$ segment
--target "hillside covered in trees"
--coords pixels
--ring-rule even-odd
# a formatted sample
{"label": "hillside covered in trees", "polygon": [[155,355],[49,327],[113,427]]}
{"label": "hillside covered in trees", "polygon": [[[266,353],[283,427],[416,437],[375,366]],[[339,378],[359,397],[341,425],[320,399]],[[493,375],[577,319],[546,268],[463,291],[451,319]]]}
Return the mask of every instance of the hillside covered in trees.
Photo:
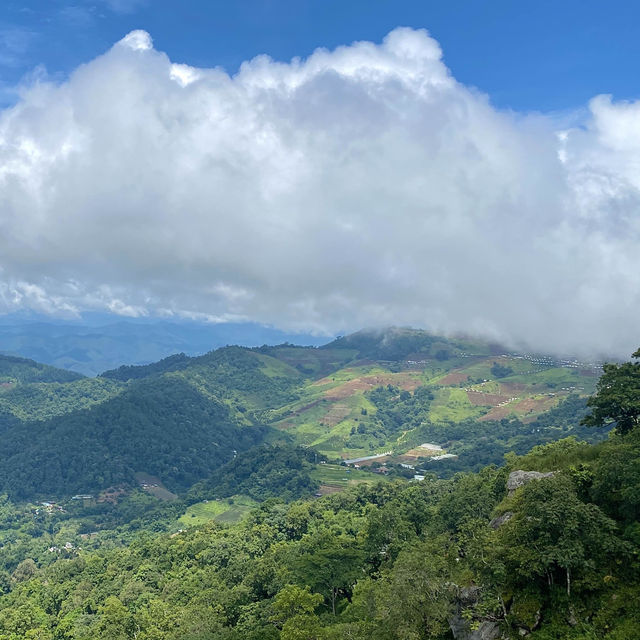
{"label": "hillside covered in trees", "polygon": [[[443,477],[428,471],[421,481],[407,482],[399,473],[383,476],[333,465],[312,449],[275,443],[238,451],[222,466],[193,473],[207,476],[181,497],[164,503],[138,489],[110,503],[76,502],[38,506],[0,500],[0,638],[74,639],[199,640],[477,639],[498,638],[633,640],[640,624],[640,362],[634,362],[607,365],[586,405],[570,396],[554,409],[526,423],[537,429],[579,421],[609,437],[595,445],[570,437],[535,446],[521,456],[509,451],[501,466],[492,465]],[[213,353],[196,363],[199,397],[183,369],[119,380],[128,387],[113,399],[73,415],[103,410],[103,423],[125,431],[125,421],[117,421],[139,407],[138,420],[149,419],[143,432],[153,428],[156,406],[162,414],[202,423],[197,397],[212,398],[217,384],[229,380],[208,419],[223,434],[259,432],[244,414],[263,415],[270,379],[275,379],[273,393],[291,394],[300,374],[281,375],[291,364],[273,364],[252,352],[233,350]],[[399,393],[388,385],[370,396],[382,422],[404,421],[433,406],[432,390]],[[336,468],[349,479],[336,494],[316,491]],[[157,457],[160,472],[171,477],[170,459],[152,447],[147,464]],[[215,454],[205,450],[208,435],[192,454],[192,463]],[[242,506],[240,519],[217,517],[223,507],[233,512],[236,501]],[[257,356],[256,380],[238,364]],[[221,371],[204,378],[212,359]],[[183,487],[194,483],[191,478],[175,478]],[[65,426],[60,416],[45,424]],[[109,456],[109,441],[99,455]],[[194,415],[181,413],[191,405]]]}
{"label": "hillside covered in trees", "polygon": [[640,503],[639,434],[635,431],[595,446],[569,439],[536,448],[524,457],[510,457],[507,468],[490,467],[443,481],[432,476],[419,483],[388,482],[366,485],[312,501],[267,501],[237,525],[204,524],[169,535],[143,536],[125,547],[88,552],[76,549],[44,568],[26,559],[5,578],[4,595],[0,599],[0,638],[121,639],[338,639],[519,638],[604,638],[632,640],[640,623],[639,528]]}
{"label": "hillside covered in trees", "polygon": [[[0,489],[15,499],[47,499],[80,493],[97,494],[108,487],[134,488],[137,474],[150,474],[160,479],[171,492],[184,492],[242,451],[263,442],[281,442],[306,447],[329,460],[354,459],[390,454],[379,462],[396,467],[402,464],[446,478],[461,470],[477,470],[490,463],[501,464],[506,452],[524,453],[534,446],[572,435],[595,442],[605,434],[580,425],[588,395],[594,390],[600,370],[595,364],[557,361],[548,357],[512,354],[497,345],[435,336],[422,331],[395,328],[386,332],[362,332],[340,338],[320,348],[285,345],[252,349],[228,346],[193,358],[180,353],[149,365],[124,366],[90,378],[10,356],[0,361]],[[432,443],[438,448],[426,455],[422,443]],[[440,449],[445,458],[433,461]]]}

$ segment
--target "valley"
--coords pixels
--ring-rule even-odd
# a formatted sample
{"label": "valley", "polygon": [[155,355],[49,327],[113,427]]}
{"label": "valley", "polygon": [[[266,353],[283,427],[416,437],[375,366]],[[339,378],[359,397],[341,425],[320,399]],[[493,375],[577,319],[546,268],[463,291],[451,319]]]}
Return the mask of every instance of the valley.
{"label": "valley", "polygon": [[[150,640],[264,638],[396,638],[394,628],[425,629],[403,606],[384,604],[402,595],[401,580],[427,580],[442,590],[429,616],[430,637],[447,638],[449,628],[469,640],[475,624],[534,635],[538,624],[525,607],[536,606],[548,617],[561,606],[547,601],[564,593],[546,585],[550,575],[559,580],[566,563],[554,560],[532,575],[526,558],[528,514],[539,511],[547,524],[557,512],[574,513],[600,577],[589,577],[588,561],[572,561],[574,605],[588,611],[586,581],[625,573],[603,548],[623,550],[635,534],[620,538],[613,521],[632,522],[626,493],[614,502],[604,497],[620,468],[628,485],[634,486],[635,440],[583,425],[588,398],[599,391],[600,365],[513,353],[484,342],[444,338],[405,328],[382,332],[359,332],[319,347],[276,346],[220,348],[200,356],[173,355],[152,364],[120,367],[90,378],[15,357],[0,356],[0,586],[0,639],[17,640],[22,637],[73,640],[138,637]],[[513,470],[549,472],[539,486],[507,491]],[[316,602],[303,613],[280,619],[276,611],[286,597]],[[70,589],[59,610],[46,604],[56,588]],[[509,567],[510,579],[485,568],[485,557]],[[463,606],[462,588],[445,586],[474,584],[478,594]],[[590,588],[605,613],[608,588]],[[371,620],[362,608],[366,592],[376,597]],[[217,614],[198,599],[202,583],[209,602],[218,602]],[[267,607],[268,619],[254,618],[254,607]],[[150,612],[171,612],[173,623]],[[563,542],[548,541],[551,555]],[[102,568],[94,575],[89,567],[97,562]],[[114,576],[102,584],[96,575]]]}

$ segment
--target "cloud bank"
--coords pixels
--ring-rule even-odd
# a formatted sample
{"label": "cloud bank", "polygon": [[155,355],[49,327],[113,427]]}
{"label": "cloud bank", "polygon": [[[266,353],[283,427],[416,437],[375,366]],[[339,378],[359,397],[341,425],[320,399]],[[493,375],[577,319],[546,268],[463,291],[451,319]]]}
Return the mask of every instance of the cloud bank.
{"label": "cloud bank", "polygon": [[398,324],[426,327],[435,331],[475,333],[547,351],[627,355],[640,344],[640,103],[615,103],[606,95],[592,99],[583,126],[560,131],[553,117],[496,111],[487,96],[456,81],[443,63],[438,43],[424,32],[399,27],[378,44],[361,42],[283,64],[262,56],[245,63],[236,75],[173,63],[143,31],[132,32],[102,56],[77,69],[62,85],[41,78],[23,89],[18,104],[0,113],[0,312],[28,309],[62,314],[101,308],[125,315],[171,315],[217,319],[249,319],[291,330],[335,331]]}

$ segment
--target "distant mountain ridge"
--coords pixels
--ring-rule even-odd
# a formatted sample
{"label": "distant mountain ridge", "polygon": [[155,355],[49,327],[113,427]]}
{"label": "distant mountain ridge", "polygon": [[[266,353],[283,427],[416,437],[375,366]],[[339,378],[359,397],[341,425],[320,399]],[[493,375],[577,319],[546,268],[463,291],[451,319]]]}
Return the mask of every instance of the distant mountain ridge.
{"label": "distant mountain ridge", "polygon": [[138,365],[152,363],[171,355],[181,352],[191,355],[198,355],[223,346],[237,344],[249,347],[288,342],[318,346],[327,342],[328,338],[302,334],[289,333],[254,323],[210,323],[155,321],[123,321],[95,324],[106,319],[100,317],[87,324],[76,322],[48,322],[38,318],[22,321],[17,317],[12,325],[11,318],[5,316],[0,324],[0,353],[28,358],[53,366],[92,376],[123,365]]}

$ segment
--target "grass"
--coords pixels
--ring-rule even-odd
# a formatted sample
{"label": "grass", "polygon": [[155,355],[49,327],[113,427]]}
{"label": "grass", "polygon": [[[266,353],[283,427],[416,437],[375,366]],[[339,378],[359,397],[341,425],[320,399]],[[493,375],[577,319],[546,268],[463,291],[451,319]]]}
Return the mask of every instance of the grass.
{"label": "grass", "polygon": [[261,364],[261,370],[263,374],[269,377],[277,377],[300,378],[300,372],[290,365],[282,361],[272,357],[258,353],[252,353],[253,356],[260,360]]}
{"label": "grass", "polygon": [[186,512],[180,517],[178,521],[181,525],[188,526],[198,526],[213,520],[226,523],[234,523],[238,522],[257,505],[257,502],[247,496],[239,495],[228,499],[203,501],[189,506]]}
{"label": "grass", "polygon": [[443,388],[435,391],[435,398],[431,406],[429,413],[430,420],[435,423],[448,421],[459,422],[469,418],[473,418],[478,417],[487,412],[486,408],[475,406],[469,401],[466,391],[460,388]]}
{"label": "grass", "polygon": [[374,483],[381,480],[381,476],[376,474],[335,464],[320,464],[311,473],[312,478],[322,485],[328,485],[332,487],[346,488],[346,487],[364,483]]}
{"label": "grass", "polygon": [[582,394],[592,394],[595,390],[598,381],[598,377],[581,375],[578,369],[564,368],[552,368],[533,374],[524,376],[520,375],[511,376],[505,380],[516,382],[523,382],[542,387],[544,386],[546,391],[563,390],[570,390],[578,392]]}

